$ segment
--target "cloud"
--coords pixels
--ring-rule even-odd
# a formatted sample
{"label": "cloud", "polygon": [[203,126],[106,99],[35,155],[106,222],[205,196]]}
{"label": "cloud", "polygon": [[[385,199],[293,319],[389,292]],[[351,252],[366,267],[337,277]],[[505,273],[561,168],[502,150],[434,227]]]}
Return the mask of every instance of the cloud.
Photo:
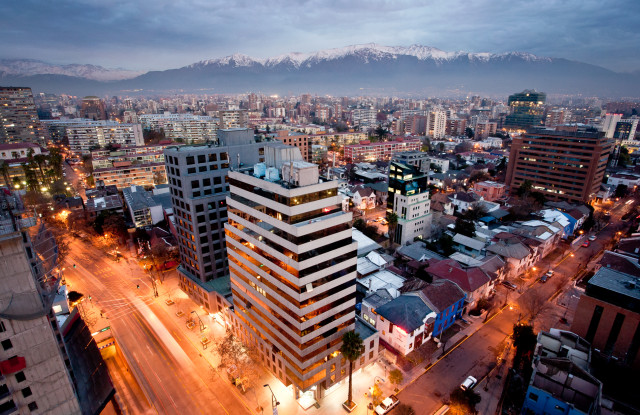
{"label": "cloud", "polygon": [[492,52],[520,51],[587,62],[622,71],[640,69],[640,32],[635,29],[635,18],[640,15],[640,2],[634,0],[602,2],[593,0],[539,1],[503,0],[394,1],[376,0],[329,1],[312,0],[230,1],[214,0],[106,0],[99,2],[84,0],[61,0],[57,2],[22,0],[0,4],[0,13],[11,18],[5,20],[0,28],[0,37],[12,41],[4,43],[1,57],[39,59],[56,63],[93,63],[105,66],[148,70],[180,67],[197,61],[238,53],[266,57],[294,51],[308,52],[321,49],[373,42],[388,45],[424,44],[449,51]]}

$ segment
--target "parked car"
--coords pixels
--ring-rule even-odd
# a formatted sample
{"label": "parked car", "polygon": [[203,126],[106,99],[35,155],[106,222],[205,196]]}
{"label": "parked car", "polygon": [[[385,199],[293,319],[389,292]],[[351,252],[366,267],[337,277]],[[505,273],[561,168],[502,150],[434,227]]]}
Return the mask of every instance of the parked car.
{"label": "parked car", "polygon": [[396,395],[391,395],[383,400],[380,405],[378,405],[375,409],[375,413],[379,415],[383,415],[388,413],[389,412],[396,406],[399,404],[399,400]]}
{"label": "parked car", "polygon": [[546,283],[549,277],[546,274],[544,275],[540,278],[540,282],[542,283]]}
{"label": "parked car", "polygon": [[460,385],[460,389],[462,389],[464,391],[471,389],[476,385],[477,381],[477,379],[472,376],[468,376],[466,380]]}
{"label": "parked car", "polygon": [[554,274],[554,271],[553,270],[549,270],[545,275],[547,278],[551,278]]}
{"label": "parked car", "polygon": [[502,281],[501,284],[511,290],[515,290],[517,287],[516,285],[508,281]]}
{"label": "parked car", "polygon": [[590,243],[590,241],[585,241],[582,245],[582,247],[589,247]]}
{"label": "parked car", "polygon": [[596,235],[593,235],[589,236],[588,240],[590,241],[594,241],[598,238],[597,237]]}

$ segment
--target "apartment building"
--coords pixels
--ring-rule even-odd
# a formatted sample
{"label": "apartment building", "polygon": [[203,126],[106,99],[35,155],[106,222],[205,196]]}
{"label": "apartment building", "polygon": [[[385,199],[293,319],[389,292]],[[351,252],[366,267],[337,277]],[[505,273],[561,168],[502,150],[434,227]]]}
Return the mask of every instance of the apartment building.
{"label": "apartment building", "polygon": [[294,146],[300,149],[304,161],[311,162],[312,160],[312,155],[310,150],[309,139],[309,135],[291,133],[285,130],[279,130],[275,138],[285,144]]}
{"label": "apartment building", "polygon": [[378,334],[355,318],[357,244],[352,238],[351,213],[342,212],[337,181],[320,181],[317,165],[303,161],[298,149],[278,143],[266,145],[266,162],[249,170],[229,172],[230,193],[228,197],[229,221],[225,227],[234,309],[234,329],[246,344],[257,344],[262,358],[268,369],[286,386],[292,385],[295,398],[321,399],[325,393],[347,376],[349,362],[339,353],[344,333],[354,330],[360,333],[365,345],[365,352],[353,368],[359,369],[377,358]]}
{"label": "apartment building", "polygon": [[218,112],[219,124],[219,128],[223,129],[246,128],[247,126],[248,115],[246,110],[222,110]]}
{"label": "apartment building", "polygon": [[164,163],[164,149],[170,146],[179,146],[179,143],[167,143],[147,146],[141,146],[123,147],[116,150],[95,150],[91,151],[93,169],[97,169],[113,167],[120,163],[141,164]]}
{"label": "apartment building", "polygon": [[226,198],[229,188],[227,176],[231,168],[237,169],[241,164],[250,165],[264,161],[264,142],[256,142],[253,131],[248,129],[219,130],[219,142],[202,145],[191,145],[168,147],[165,151],[166,172],[170,190],[181,262],[178,272],[181,287],[188,295],[209,312],[216,312],[223,308],[222,296],[215,294],[221,285],[228,286],[229,276],[223,225],[227,220],[227,205]]}
{"label": "apartment building", "polygon": [[133,164],[130,162],[114,163],[113,167],[101,168],[93,170],[93,176],[96,182],[103,181],[105,185],[115,185],[119,190],[134,185],[146,187],[152,187],[156,184],[166,183],[166,175],[164,163],[153,163]]}
{"label": "apartment building", "polygon": [[408,242],[413,242],[415,238],[421,239],[429,236],[431,232],[432,215],[430,209],[430,200],[428,188],[428,175],[424,173],[417,167],[394,161],[390,163],[388,196],[387,201],[387,212],[393,212],[399,217],[393,237],[393,242],[400,245],[404,245]]}
{"label": "apartment building", "polygon": [[[39,413],[66,415],[81,414],[99,414],[115,392],[109,378],[106,367],[88,329],[76,311],[63,315],[62,305],[68,309],[65,296],[59,294],[61,270],[58,263],[55,240],[44,226],[38,226],[34,212],[24,212],[20,199],[4,192],[0,206],[0,251],[3,263],[0,273],[0,366],[0,414],[18,413],[22,414]],[[61,306],[54,301],[61,298]]]}
{"label": "apartment building", "polygon": [[506,116],[505,127],[512,129],[523,129],[540,126],[543,122],[544,106],[546,99],[546,93],[538,92],[534,90],[525,90],[522,92],[510,95],[508,99],[508,104],[512,113]]}
{"label": "apartment building", "polygon": [[31,88],[21,87],[0,87],[0,144],[17,143],[22,143],[27,142],[45,146],[45,131],[39,120],[33,97]]}
{"label": "apartment building", "polygon": [[65,126],[66,132],[69,142],[69,148],[72,153],[79,155],[86,155],[90,154],[91,150],[111,144],[123,146],[144,146],[144,141],[141,124],[123,124],[113,121],[89,121],[87,122],[69,123]]}
{"label": "apartment building", "polygon": [[481,196],[485,200],[492,202],[505,197],[506,186],[505,184],[492,181],[484,181],[480,182],[474,183],[473,187],[473,191],[477,194]]}
{"label": "apartment building", "polygon": [[348,145],[344,147],[344,155],[345,159],[349,159],[353,162],[372,162],[381,160],[388,161],[396,153],[410,151],[421,151],[422,140],[418,138],[404,138],[398,137],[393,141],[386,141],[373,143],[367,140],[363,140],[358,144]]}
{"label": "apartment building", "polygon": [[217,133],[220,122],[218,118],[213,117],[188,114],[177,114],[165,113],[163,114],[148,114],[140,115],[139,120],[145,130],[164,131],[165,136],[168,140],[190,144],[200,144],[217,140]]}
{"label": "apartment building", "polygon": [[513,138],[506,177],[506,183],[511,194],[515,193],[525,180],[529,180],[533,185],[533,190],[543,192],[548,199],[588,203],[594,199],[599,189],[613,144],[611,140],[605,139],[599,132],[583,131],[559,131],[543,128],[533,128],[522,136]]}
{"label": "apartment building", "polygon": [[447,120],[446,111],[442,110],[435,110],[428,112],[428,116],[426,130],[427,135],[431,138],[436,139],[440,139],[445,137],[446,128],[447,124]]}

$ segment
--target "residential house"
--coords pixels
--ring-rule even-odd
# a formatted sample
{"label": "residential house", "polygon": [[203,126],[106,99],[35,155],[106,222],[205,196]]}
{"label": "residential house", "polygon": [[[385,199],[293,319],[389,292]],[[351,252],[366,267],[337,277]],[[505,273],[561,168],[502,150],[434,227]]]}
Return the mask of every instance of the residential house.
{"label": "residential house", "polygon": [[377,309],[386,304],[394,298],[387,289],[381,288],[367,295],[362,301],[360,315],[365,321],[375,328],[377,323]]}
{"label": "residential house", "polygon": [[501,232],[494,237],[494,243],[486,247],[486,251],[500,256],[506,263],[507,270],[506,277],[514,277],[523,273],[535,264],[537,257],[536,252],[522,242],[520,238],[513,234],[505,232]]}
{"label": "residential house", "polygon": [[373,189],[364,187],[357,187],[353,192],[353,202],[356,209],[362,210],[366,210],[375,208],[376,204],[376,193]]}
{"label": "residential house", "polygon": [[453,238],[453,248],[459,252],[470,256],[473,258],[484,256],[484,251],[485,243],[479,240],[460,234],[456,234]]}
{"label": "residential house", "polygon": [[466,295],[464,312],[466,313],[468,309],[473,308],[479,299],[488,296],[495,283],[489,275],[481,267],[465,267],[453,259],[446,259],[441,261],[435,260],[429,261],[429,267],[425,270],[435,279],[445,279],[455,283],[464,291]]}
{"label": "residential house", "polygon": [[482,200],[482,197],[473,192],[456,192],[450,195],[449,194],[449,199],[455,207],[454,209],[458,212],[465,213],[468,209],[473,208],[474,204]]}
{"label": "residential house", "polygon": [[562,238],[563,232],[562,228],[557,223],[555,226],[539,220],[530,220],[532,221],[521,222],[519,227],[513,230],[512,233],[520,236],[526,238],[525,244],[527,240],[532,241],[537,241],[538,251],[540,258],[546,257],[549,253],[555,249]]}
{"label": "residential house", "polygon": [[438,220],[436,216],[438,214],[453,215],[454,211],[454,204],[450,201],[448,196],[444,193],[439,193],[432,194],[431,199],[431,209],[434,215],[434,220]]}
{"label": "residential house", "polygon": [[425,341],[429,339],[431,335],[437,314],[426,303],[422,296],[417,293],[406,293],[390,301],[376,309],[376,328],[380,335],[380,339],[405,356],[417,348]]}
{"label": "residential house", "polygon": [[437,337],[454,323],[456,319],[461,318],[464,308],[466,296],[463,290],[454,283],[448,280],[436,280],[424,287],[419,293],[425,299],[427,304],[436,314],[432,332],[433,337]]}

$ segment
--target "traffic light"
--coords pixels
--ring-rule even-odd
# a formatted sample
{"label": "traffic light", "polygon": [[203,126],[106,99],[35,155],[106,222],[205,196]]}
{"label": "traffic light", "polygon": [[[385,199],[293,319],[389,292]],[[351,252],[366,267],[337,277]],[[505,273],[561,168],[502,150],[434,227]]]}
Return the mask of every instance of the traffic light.
{"label": "traffic light", "polygon": [[138,285],[137,283],[136,288],[139,289],[140,287],[139,283]]}
{"label": "traffic light", "polygon": [[76,268],[76,264],[73,264],[73,268],[75,269]]}

